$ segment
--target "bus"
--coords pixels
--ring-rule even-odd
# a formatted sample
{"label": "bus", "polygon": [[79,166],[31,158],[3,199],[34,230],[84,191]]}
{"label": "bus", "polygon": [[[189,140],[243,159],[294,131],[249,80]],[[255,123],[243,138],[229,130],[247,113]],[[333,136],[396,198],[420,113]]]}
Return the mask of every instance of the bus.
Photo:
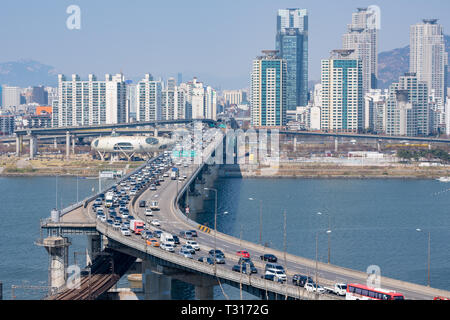
{"label": "bus", "polygon": [[359,284],[348,284],[346,294],[346,300],[405,300],[403,294],[390,290],[378,288],[373,288]]}

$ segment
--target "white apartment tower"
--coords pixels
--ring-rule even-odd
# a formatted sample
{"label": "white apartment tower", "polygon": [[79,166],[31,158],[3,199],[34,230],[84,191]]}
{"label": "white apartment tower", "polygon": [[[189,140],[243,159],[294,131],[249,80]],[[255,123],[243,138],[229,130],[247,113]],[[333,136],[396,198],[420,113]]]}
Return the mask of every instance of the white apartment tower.
{"label": "white apartment tower", "polygon": [[126,101],[126,86],[124,78],[122,74],[117,74],[113,76],[106,73],[104,81],[100,81],[92,74],[88,75],[88,80],[81,80],[78,75],[73,74],[71,80],[67,80],[64,75],[58,74],[58,99],[53,101],[52,123],[52,127],[79,126],[103,124],[114,124],[127,122]]}
{"label": "white apartment tower", "polygon": [[186,96],[185,91],[176,86],[175,78],[169,78],[167,82],[167,87],[162,90],[161,103],[161,109],[162,113],[161,120],[169,120],[186,119]]}
{"label": "white apartment tower", "polygon": [[430,93],[434,90],[434,96],[436,100],[438,109],[442,115],[440,122],[441,124],[445,121],[444,116],[444,108],[446,96],[445,80],[448,61],[448,54],[445,50],[445,45],[443,27],[437,23],[437,19],[424,19],[422,23],[415,24],[410,27],[410,72],[416,74],[418,81],[424,81],[427,85]]}
{"label": "white apartment tower", "polygon": [[364,117],[362,87],[362,63],[355,55],[353,50],[333,50],[329,59],[323,59],[321,63],[321,82],[322,88],[321,127],[322,131],[333,132],[357,132],[362,130]]}
{"label": "white apartment tower", "polygon": [[343,45],[343,49],[354,49],[356,58],[360,59],[362,63],[363,81],[363,94],[377,87],[378,69],[378,33],[377,24],[373,22],[380,18],[373,15],[379,14],[375,11],[366,8],[358,8],[357,11],[352,14],[352,23],[348,25],[347,30],[342,39]]}
{"label": "white apartment tower", "polygon": [[138,82],[137,86],[136,99],[136,121],[152,121],[161,120],[162,115],[161,106],[162,86],[161,81],[155,81],[151,74],[146,74],[144,78]]}

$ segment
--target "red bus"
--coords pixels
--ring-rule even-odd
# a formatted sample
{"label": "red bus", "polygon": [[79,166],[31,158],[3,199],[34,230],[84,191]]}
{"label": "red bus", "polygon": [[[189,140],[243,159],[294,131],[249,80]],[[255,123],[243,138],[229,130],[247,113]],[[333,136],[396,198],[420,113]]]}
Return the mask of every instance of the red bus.
{"label": "red bus", "polygon": [[390,290],[378,288],[373,288],[359,284],[347,284],[346,300],[405,300],[403,294]]}

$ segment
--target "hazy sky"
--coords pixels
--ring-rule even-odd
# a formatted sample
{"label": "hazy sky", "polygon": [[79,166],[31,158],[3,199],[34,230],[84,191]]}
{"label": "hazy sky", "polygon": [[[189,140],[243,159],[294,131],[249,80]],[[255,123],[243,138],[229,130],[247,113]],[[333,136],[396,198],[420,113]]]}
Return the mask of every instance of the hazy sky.
{"label": "hazy sky", "polygon": [[[438,18],[450,35],[450,0],[394,0],[386,1],[320,0],[308,1],[243,0],[239,1],[199,0],[192,1],[180,0],[169,1],[137,0],[118,1],[114,0],[46,0],[32,1],[15,0],[2,2],[0,13],[0,62],[15,61],[21,59],[31,59],[54,66],[58,71],[67,74],[77,73],[84,77],[89,73],[94,73],[100,78],[106,73],[116,73],[122,70],[128,78],[142,77],[147,71],[156,76],[173,76],[182,71],[184,80],[196,74],[200,79],[213,85],[231,89],[248,86],[252,60],[264,49],[273,49],[275,45],[276,13],[278,8],[306,8],[309,12],[309,80],[318,80],[320,73],[320,59],[328,57],[330,50],[341,47],[341,38],[356,8],[377,5],[381,8],[380,52],[409,44],[409,26],[426,18]],[[67,7],[74,4],[81,8],[81,30],[70,30],[66,27]]]}

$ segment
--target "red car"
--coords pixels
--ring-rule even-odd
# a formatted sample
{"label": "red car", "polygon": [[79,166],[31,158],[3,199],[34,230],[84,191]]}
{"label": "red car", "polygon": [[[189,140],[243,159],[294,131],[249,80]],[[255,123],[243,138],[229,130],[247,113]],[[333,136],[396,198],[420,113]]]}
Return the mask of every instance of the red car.
{"label": "red car", "polygon": [[236,254],[241,257],[248,258],[250,258],[250,254],[245,250],[240,250],[242,251],[237,251]]}

